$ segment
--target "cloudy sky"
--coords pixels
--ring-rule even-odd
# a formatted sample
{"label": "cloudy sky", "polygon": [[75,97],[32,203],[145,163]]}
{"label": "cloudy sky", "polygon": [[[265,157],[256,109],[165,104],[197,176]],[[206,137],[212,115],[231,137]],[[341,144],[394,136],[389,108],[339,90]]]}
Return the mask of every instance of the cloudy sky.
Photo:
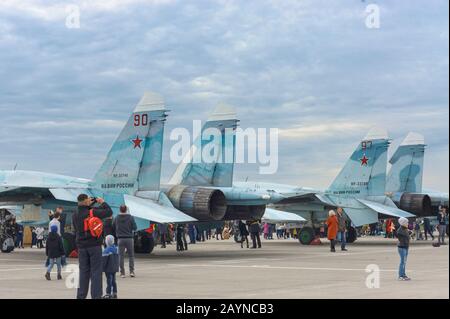
{"label": "cloudy sky", "polygon": [[[449,191],[449,4],[448,0],[412,1],[372,1],[380,7],[380,28],[367,28],[365,10],[370,0],[253,0],[248,1],[208,0],[71,0],[1,0],[0,9],[0,169],[11,169],[17,164],[19,169],[46,171],[89,178],[93,176],[129,114],[145,89],[162,93],[171,112],[166,128],[192,127],[192,118],[205,119],[217,104],[223,102],[236,107],[243,127],[276,127],[281,130],[279,150],[279,170],[276,176],[258,175],[258,165],[236,165],[235,179],[266,180],[323,188],[329,185],[359,141],[373,125],[388,129],[395,147],[410,130],[425,134],[427,144],[424,186],[435,190]],[[167,180],[176,166],[168,161],[171,142],[166,134],[163,180]],[[68,28],[65,21],[73,8],[67,5],[77,5],[80,10],[80,28]]]}

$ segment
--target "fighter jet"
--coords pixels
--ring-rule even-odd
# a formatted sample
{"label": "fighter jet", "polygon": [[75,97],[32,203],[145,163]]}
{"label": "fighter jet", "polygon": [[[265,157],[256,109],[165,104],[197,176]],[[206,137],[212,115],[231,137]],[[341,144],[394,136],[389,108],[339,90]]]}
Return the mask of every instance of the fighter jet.
{"label": "fighter jet", "polygon": [[309,224],[301,229],[298,240],[303,244],[309,244],[315,237],[314,227],[325,221],[328,216],[328,211],[337,207],[342,207],[352,225],[349,230],[348,241],[352,242],[356,240],[356,233],[354,227],[378,222],[380,216],[389,217],[413,217],[414,215],[397,207],[390,197],[385,194],[387,158],[387,152],[390,142],[386,131],[374,128],[363,138],[343,168],[327,190],[316,190],[311,188],[288,185],[268,183],[236,182],[235,186],[251,188],[267,191],[271,196],[272,208],[297,214],[308,220]]}
{"label": "fighter jet", "polygon": [[423,169],[425,150],[426,145],[424,137],[418,133],[410,132],[402,142],[389,160],[391,167],[387,176],[386,195],[390,197],[399,208],[420,216],[436,216],[439,206],[449,206],[449,194],[445,193],[422,189]]}
{"label": "fighter jet", "polygon": [[[236,128],[239,122],[235,109],[229,105],[220,104],[206,122],[201,131],[183,160],[176,169],[168,184],[163,186],[164,189],[171,189],[176,192],[187,187],[202,187],[208,189],[218,189],[225,195],[227,207],[223,220],[261,220],[272,223],[283,222],[305,222],[304,218],[298,215],[266,207],[266,205],[273,202],[272,196],[267,190],[233,184],[233,174],[235,161],[236,141]],[[206,162],[193,160],[206,148],[211,149],[216,146],[215,158]],[[201,137],[210,129],[215,129],[221,132],[222,138],[218,140],[212,138],[208,139]]]}
{"label": "fighter jet", "polygon": [[[181,178],[178,182],[160,187],[161,165],[164,128],[167,112],[163,98],[155,93],[147,92],[138,103],[119,136],[112,146],[104,162],[92,180],[32,171],[0,171],[0,208],[13,205],[17,208],[11,210],[17,214],[21,223],[33,225],[46,223],[48,219],[47,211],[61,205],[69,216],[76,210],[77,197],[81,192],[93,197],[102,197],[109,203],[116,215],[122,203],[127,205],[131,213],[135,218],[139,231],[148,228],[150,223],[178,223],[261,218],[270,197],[267,193],[256,191],[244,191],[231,187],[229,174],[232,174],[233,164],[224,163],[191,165],[188,170],[193,173]],[[225,149],[231,146],[234,151],[235,140],[233,131],[238,123],[233,113],[220,108],[207,121],[203,130],[209,127],[221,127],[222,140],[227,140],[225,134],[233,134],[232,145],[222,144],[223,149],[220,156],[225,156]],[[202,176],[210,181],[210,187],[201,187],[201,183],[195,181],[196,170],[200,171]],[[153,244],[149,244],[149,253],[153,248]],[[201,140],[200,145],[206,144]]]}

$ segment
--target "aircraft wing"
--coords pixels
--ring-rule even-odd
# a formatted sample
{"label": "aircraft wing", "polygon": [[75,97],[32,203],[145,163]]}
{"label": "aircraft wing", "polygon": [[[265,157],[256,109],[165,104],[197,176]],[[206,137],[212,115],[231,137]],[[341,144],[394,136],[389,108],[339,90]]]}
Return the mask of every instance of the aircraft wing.
{"label": "aircraft wing", "polygon": [[415,215],[397,208],[388,206],[375,202],[367,200],[359,199],[358,200],[358,201],[367,207],[381,214],[396,217],[398,218],[403,217],[407,218],[414,217],[415,217]]}
{"label": "aircraft wing", "polygon": [[93,194],[87,189],[80,189],[60,188],[50,188],[49,190],[51,194],[55,197],[55,199],[64,201],[73,202],[77,202],[77,198],[79,194],[83,193],[88,195],[89,196],[93,196]]}
{"label": "aircraft wing", "polygon": [[283,211],[270,208],[266,208],[265,212],[262,218],[263,221],[268,222],[276,223],[281,222],[304,222],[307,220],[302,217],[296,214]]}
{"label": "aircraft wing", "polygon": [[124,199],[125,205],[129,207],[130,214],[136,217],[159,223],[179,223],[194,222],[198,220],[187,215],[178,210],[173,207],[165,206],[158,203],[153,200],[149,199],[142,198],[130,195],[124,195]]}

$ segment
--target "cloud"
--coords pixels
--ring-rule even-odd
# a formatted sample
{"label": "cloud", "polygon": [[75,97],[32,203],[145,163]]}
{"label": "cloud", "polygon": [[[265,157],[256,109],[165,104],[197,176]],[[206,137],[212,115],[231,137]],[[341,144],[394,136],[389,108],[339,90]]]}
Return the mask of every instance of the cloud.
{"label": "cloud", "polygon": [[325,136],[336,136],[340,134],[347,133],[353,131],[359,131],[368,127],[367,124],[359,123],[352,123],[344,122],[340,123],[332,122],[327,123],[323,123],[315,125],[304,126],[285,129],[280,129],[279,134],[281,138],[286,138],[298,140],[306,139],[311,138],[319,138]]}
{"label": "cloud", "polygon": [[3,0],[0,4],[0,12],[13,13],[15,14],[26,15],[48,22],[63,20],[67,17],[69,6],[76,6],[80,9],[81,13],[117,12],[131,6],[146,5],[158,5],[169,4],[175,2],[174,0],[99,0],[73,0],[69,2],[62,1],[32,0],[27,1],[19,0]]}
{"label": "cloud", "polygon": [[81,120],[74,120],[72,121],[42,121],[27,123],[25,123],[25,127],[31,129],[40,129],[69,128],[82,129],[91,128],[110,128],[119,129],[123,127],[125,123],[120,121],[112,120],[95,120],[91,121]]}
{"label": "cloud", "polygon": [[[65,25],[67,1],[49,0],[20,1],[4,0],[0,3],[0,57],[2,64],[0,71],[0,169],[13,167],[17,162],[21,168],[48,171],[83,177],[92,177],[108,151],[110,146],[144,91],[148,89],[162,93],[171,112],[166,125],[166,133],[176,127],[191,127],[193,119],[206,119],[211,110],[221,102],[236,106],[242,127],[275,127],[280,129],[279,172],[269,180],[322,188],[330,183],[357,143],[372,126],[383,126],[394,140],[402,139],[410,130],[425,134],[427,142],[425,187],[448,191],[448,169],[449,91],[448,1],[438,0],[424,4],[420,1],[399,2],[377,1],[381,7],[381,29],[369,30],[364,24],[366,3],[361,1],[289,0],[234,1],[230,0],[205,1],[75,0],[69,2],[80,6],[81,29],[68,29]],[[237,165],[235,179],[265,180],[267,176],[258,176],[258,166]],[[162,178],[167,180],[176,166],[167,159],[171,144],[166,135]]]}

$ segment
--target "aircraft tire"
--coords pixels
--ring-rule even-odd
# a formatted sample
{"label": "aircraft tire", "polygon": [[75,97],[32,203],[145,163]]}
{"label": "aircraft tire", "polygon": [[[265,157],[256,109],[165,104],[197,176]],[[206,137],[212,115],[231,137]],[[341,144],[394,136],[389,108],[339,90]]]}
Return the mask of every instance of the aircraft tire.
{"label": "aircraft tire", "polygon": [[349,227],[348,231],[347,232],[347,240],[346,238],[347,243],[353,243],[357,240],[357,236],[356,229],[353,227]]}
{"label": "aircraft tire", "polygon": [[155,241],[152,235],[147,233],[148,232],[141,231],[136,234],[136,235],[134,239],[134,245],[135,253],[146,254],[151,254],[153,250],[155,245]]}
{"label": "aircraft tire", "polygon": [[2,253],[9,253],[13,251],[14,249],[14,243],[13,239],[8,237],[9,238],[4,239],[0,239],[0,245],[1,249],[0,249]]}
{"label": "aircraft tire", "polygon": [[312,227],[306,226],[301,229],[299,234],[298,237],[300,243],[304,245],[309,245],[314,239],[314,231]]}

